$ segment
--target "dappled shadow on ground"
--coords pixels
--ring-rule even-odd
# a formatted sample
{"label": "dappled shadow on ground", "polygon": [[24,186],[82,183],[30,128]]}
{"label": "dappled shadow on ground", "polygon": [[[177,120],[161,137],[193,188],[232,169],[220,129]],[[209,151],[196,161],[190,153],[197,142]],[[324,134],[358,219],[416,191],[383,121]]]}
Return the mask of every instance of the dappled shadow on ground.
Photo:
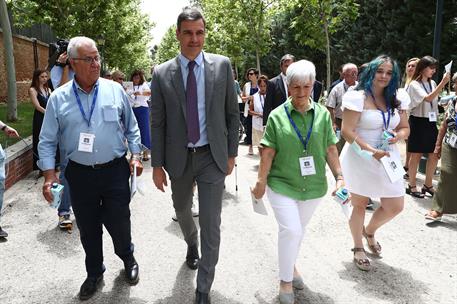
{"label": "dappled shadow on ground", "polygon": [[437,221],[427,222],[425,225],[430,228],[441,228],[439,227],[450,229],[456,231],[457,231],[457,221],[454,219],[450,218],[446,218],[442,217],[444,218],[440,221]]}
{"label": "dappled shadow on ground", "polygon": [[[306,286],[303,290],[294,289],[295,299],[295,304],[313,304],[317,303],[322,304],[331,304],[335,303],[332,298],[322,293],[314,292]],[[255,296],[259,304],[267,304],[273,303],[275,304],[280,302],[277,296],[272,299],[268,301],[261,297],[258,291]]]}
{"label": "dappled shadow on ground", "polygon": [[372,268],[370,272],[364,272],[356,268],[354,264],[348,262],[344,263],[345,270],[339,271],[338,273],[342,280],[353,281],[357,283],[354,288],[359,294],[376,299],[389,301],[392,303],[411,303],[420,304],[424,303],[420,295],[426,294],[429,290],[426,284],[413,278],[410,272],[397,268],[392,267],[378,260],[371,260]]}
{"label": "dappled shadow on ground", "polygon": [[[135,286],[131,286],[125,281],[125,277],[124,270],[121,270],[118,275],[114,280],[112,290],[108,291],[103,290],[104,286],[104,282],[100,284],[98,291],[90,300],[83,302],[88,304],[103,303],[142,304],[146,304],[149,301],[135,297],[130,297],[130,288],[136,288]],[[79,299],[79,292],[70,299],[64,303],[69,304],[77,304],[82,303]]]}
{"label": "dappled shadow on ground", "polygon": [[[193,304],[195,301],[195,277],[197,272],[189,269],[184,262],[178,272],[176,278],[172,291],[171,295],[169,296],[155,301],[154,304]],[[220,293],[216,291],[211,291],[210,294],[211,302],[215,304],[241,304],[244,302],[239,302],[226,297]]]}
{"label": "dappled shadow on ground", "polygon": [[79,230],[78,230],[74,221],[73,222],[73,230],[71,234],[63,230],[56,226],[52,229],[38,233],[37,240],[47,246],[48,250],[47,251],[59,257],[64,258],[70,257],[80,252]]}

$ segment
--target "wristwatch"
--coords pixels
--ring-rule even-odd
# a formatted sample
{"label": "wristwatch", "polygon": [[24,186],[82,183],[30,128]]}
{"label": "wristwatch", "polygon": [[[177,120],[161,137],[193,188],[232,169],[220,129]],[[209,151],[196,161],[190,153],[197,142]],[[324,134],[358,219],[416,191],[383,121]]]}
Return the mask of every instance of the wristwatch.
{"label": "wristwatch", "polygon": [[2,128],[1,126],[1,130],[4,131],[5,131],[5,130],[7,127],[6,123]]}

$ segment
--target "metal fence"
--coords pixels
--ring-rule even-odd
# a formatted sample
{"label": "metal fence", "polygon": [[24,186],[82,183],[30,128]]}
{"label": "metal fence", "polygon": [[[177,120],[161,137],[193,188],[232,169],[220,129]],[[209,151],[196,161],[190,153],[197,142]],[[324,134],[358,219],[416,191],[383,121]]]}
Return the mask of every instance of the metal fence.
{"label": "metal fence", "polygon": [[39,41],[46,43],[56,42],[56,37],[52,30],[50,26],[45,24],[36,24],[30,27],[26,28],[18,28],[14,26],[14,22],[10,10],[8,13],[10,21],[12,25],[12,33],[15,34],[24,36],[30,38],[35,38]]}

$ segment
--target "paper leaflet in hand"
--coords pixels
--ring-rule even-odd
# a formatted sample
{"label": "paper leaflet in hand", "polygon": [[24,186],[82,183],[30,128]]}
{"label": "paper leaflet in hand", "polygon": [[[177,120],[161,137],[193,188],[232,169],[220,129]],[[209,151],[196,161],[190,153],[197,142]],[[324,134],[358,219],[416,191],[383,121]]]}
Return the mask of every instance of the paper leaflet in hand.
{"label": "paper leaflet in hand", "polygon": [[406,173],[404,169],[403,168],[402,163],[399,156],[391,154],[391,156],[385,156],[380,159],[381,162],[391,182],[393,183],[403,178],[404,174]]}
{"label": "paper leaflet in hand", "polygon": [[336,191],[335,195],[335,199],[339,204],[341,207],[343,213],[348,220],[349,220],[352,214],[353,207],[352,206],[350,201],[348,189],[341,187]]}
{"label": "paper leaflet in hand", "polygon": [[268,215],[268,213],[262,198],[258,199],[257,200],[252,192],[252,189],[250,189],[251,191],[251,196],[253,207],[254,212],[255,212],[262,215]]}
{"label": "paper leaflet in hand", "polygon": [[131,197],[132,199],[137,190],[137,168],[134,164],[133,169],[133,173],[131,177],[130,185],[131,189]]}
{"label": "paper leaflet in hand", "polygon": [[453,61],[452,59],[446,66],[445,64],[445,71],[446,73],[450,73],[451,71],[451,69]]}

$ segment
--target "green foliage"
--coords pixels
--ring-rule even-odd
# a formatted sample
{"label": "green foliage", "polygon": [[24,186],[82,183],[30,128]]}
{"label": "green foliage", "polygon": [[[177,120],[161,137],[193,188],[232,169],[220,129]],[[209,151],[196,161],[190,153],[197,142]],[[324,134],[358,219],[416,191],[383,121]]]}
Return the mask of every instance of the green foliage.
{"label": "green foliage", "polygon": [[[361,64],[368,61],[381,54],[387,54],[398,60],[401,69],[404,70],[404,66],[407,60],[412,57],[421,57],[427,55],[432,55],[435,23],[436,1],[418,0],[387,0],[383,1],[369,0],[358,0],[360,7],[360,15],[354,23],[346,25],[342,31],[333,37],[334,51],[338,54],[337,63],[341,63],[351,61],[357,64]],[[440,59],[443,64],[452,60],[457,61],[457,20],[455,12],[457,5],[457,0],[444,0],[443,23]]]}
{"label": "green foliage", "polygon": [[176,25],[172,25],[167,31],[161,41],[157,49],[154,60],[154,64],[160,64],[165,62],[175,57],[179,54],[179,43],[176,37]]}
{"label": "green foliage", "polygon": [[151,62],[147,44],[151,38],[149,32],[154,25],[150,22],[148,16],[140,12],[140,0],[61,0],[53,1],[31,0],[12,0],[10,4],[15,18],[15,26],[28,26],[34,23],[44,23],[50,25],[58,37],[67,38],[82,35],[90,37],[97,41],[98,37],[104,37],[104,46],[99,45],[99,50],[103,53],[105,60],[105,66],[122,70],[128,74],[135,68],[149,69]]}

